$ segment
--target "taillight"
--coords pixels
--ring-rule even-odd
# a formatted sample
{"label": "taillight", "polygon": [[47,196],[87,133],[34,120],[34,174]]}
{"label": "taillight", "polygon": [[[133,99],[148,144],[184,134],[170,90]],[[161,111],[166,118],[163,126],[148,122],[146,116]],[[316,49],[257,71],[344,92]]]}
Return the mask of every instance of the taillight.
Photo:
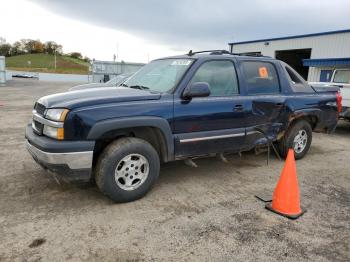
{"label": "taillight", "polygon": [[337,104],[338,112],[341,113],[342,111],[342,97],[339,91],[338,91],[336,95],[337,100]]}

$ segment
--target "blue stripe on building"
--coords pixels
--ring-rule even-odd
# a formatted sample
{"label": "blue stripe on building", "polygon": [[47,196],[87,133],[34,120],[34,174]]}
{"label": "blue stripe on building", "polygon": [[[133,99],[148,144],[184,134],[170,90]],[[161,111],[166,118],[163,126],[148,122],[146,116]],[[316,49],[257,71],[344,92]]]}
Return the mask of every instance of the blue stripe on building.
{"label": "blue stripe on building", "polygon": [[350,58],[327,58],[323,59],[303,59],[303,64],[304,66],[315,67],[334,66],[350,66]]}

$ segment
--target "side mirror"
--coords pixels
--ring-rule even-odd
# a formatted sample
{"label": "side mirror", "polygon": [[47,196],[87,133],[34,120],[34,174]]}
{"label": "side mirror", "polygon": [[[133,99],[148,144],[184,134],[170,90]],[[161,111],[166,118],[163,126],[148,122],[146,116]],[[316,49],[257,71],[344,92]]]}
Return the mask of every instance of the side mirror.
{"label": "side mirror", "polygon": [[209,84],[205,82],[196,82],[194,83],[193,83],[185,89],[183,93],[183,97],[188,99],[198,97],[208,97],[210,94]]}

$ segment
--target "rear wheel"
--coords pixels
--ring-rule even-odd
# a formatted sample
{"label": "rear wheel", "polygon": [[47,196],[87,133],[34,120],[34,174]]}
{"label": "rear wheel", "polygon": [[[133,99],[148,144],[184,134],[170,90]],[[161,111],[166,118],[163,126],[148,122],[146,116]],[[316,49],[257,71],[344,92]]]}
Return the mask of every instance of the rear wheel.
{"label": "rear wheel", "polygon": [[308,152],[311,145],[312,139],[312,130],[311,126],[308,122],[304,120],[300,120],[291,125],[284,137],[279,143],[279,150],[282,157],[286,157],[289,148],[294,149],[295,157],[296,159],[300,159],[304,157]]}
{"label": "rear wheel", "polygon": [[159,174],[159,169],[160,163],[158,155],[155,149],[146,141],[136,138],[121,138],[108,145],[99,157],[96,168],[96,183],[100,190],[116,202],[127,202],[139,199],[145,195],[151,188],[157,179]]}

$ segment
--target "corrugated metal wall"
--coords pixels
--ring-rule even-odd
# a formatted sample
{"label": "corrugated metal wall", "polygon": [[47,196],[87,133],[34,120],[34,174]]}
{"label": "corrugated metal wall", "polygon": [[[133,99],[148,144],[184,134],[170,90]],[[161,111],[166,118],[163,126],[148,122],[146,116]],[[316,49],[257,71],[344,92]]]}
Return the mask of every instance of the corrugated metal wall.
{"label": "corrugated metal wall", "polygon": [[233,44],[233,52],[239,53],[260,51],[264,55],[275,57],[275,51],[280,50],[286,50],[310,48],[312,49],[311,58],[337,58],[350,57],[350,33],[340,33],[338,34],[317,36],[301,38],[280,40],[272,41],[268,41],[269,45],[265,45],[265,42],[261,42],[242,44]]}
{"label": "corrugated metal wall", "polygon": [[6,78],[5,63],[5,58],[4,56],[0,56],[0,85],[4,85],[6,82]]}
{"label": "corrugated metal wall", "polygon": [[93,76],[92,81],[95,82],[103,82],[104,79],[104,75],[108,75],[111,79],[116,76],[120,74],[125,74],[134,73],[146,64],[138,63],[119,62],[101,61],[94,61],[92,65],[92,74]]}
{"label": "corrugated metal wall", "polygon": [[95,61],[92,65],[92,73],[95,74],[111,74],[116,75],[124,73],[130,73],[138,71],[145,64],[137,63],[126,63],[120,62],[112,63],[114,62]]}
{"label": "corrugated metal wall", "polygon": [[[350,33],[341,33],[315,36],[300,38],[267,41],[268,46],[265,41],[260,42],[236,44],[233,45],[233,52],[237,53],[254,52],[260,52],[264,55],[274,57],[275,59],[275,52],[279,50],[283,50],[304,49],[311,48],[311,59],[322,58],[346,58],[350,57]],[[308,81],[319,81],[321,69],[325,69],[326,68],[310,67],[309,70]]]}
{"label": "corrugated metal wall", "polygon": [[320,76],[321,68],[311,67],[309,69],[308,77],[308,81],[313,82],[318,82],[320,78]]}

